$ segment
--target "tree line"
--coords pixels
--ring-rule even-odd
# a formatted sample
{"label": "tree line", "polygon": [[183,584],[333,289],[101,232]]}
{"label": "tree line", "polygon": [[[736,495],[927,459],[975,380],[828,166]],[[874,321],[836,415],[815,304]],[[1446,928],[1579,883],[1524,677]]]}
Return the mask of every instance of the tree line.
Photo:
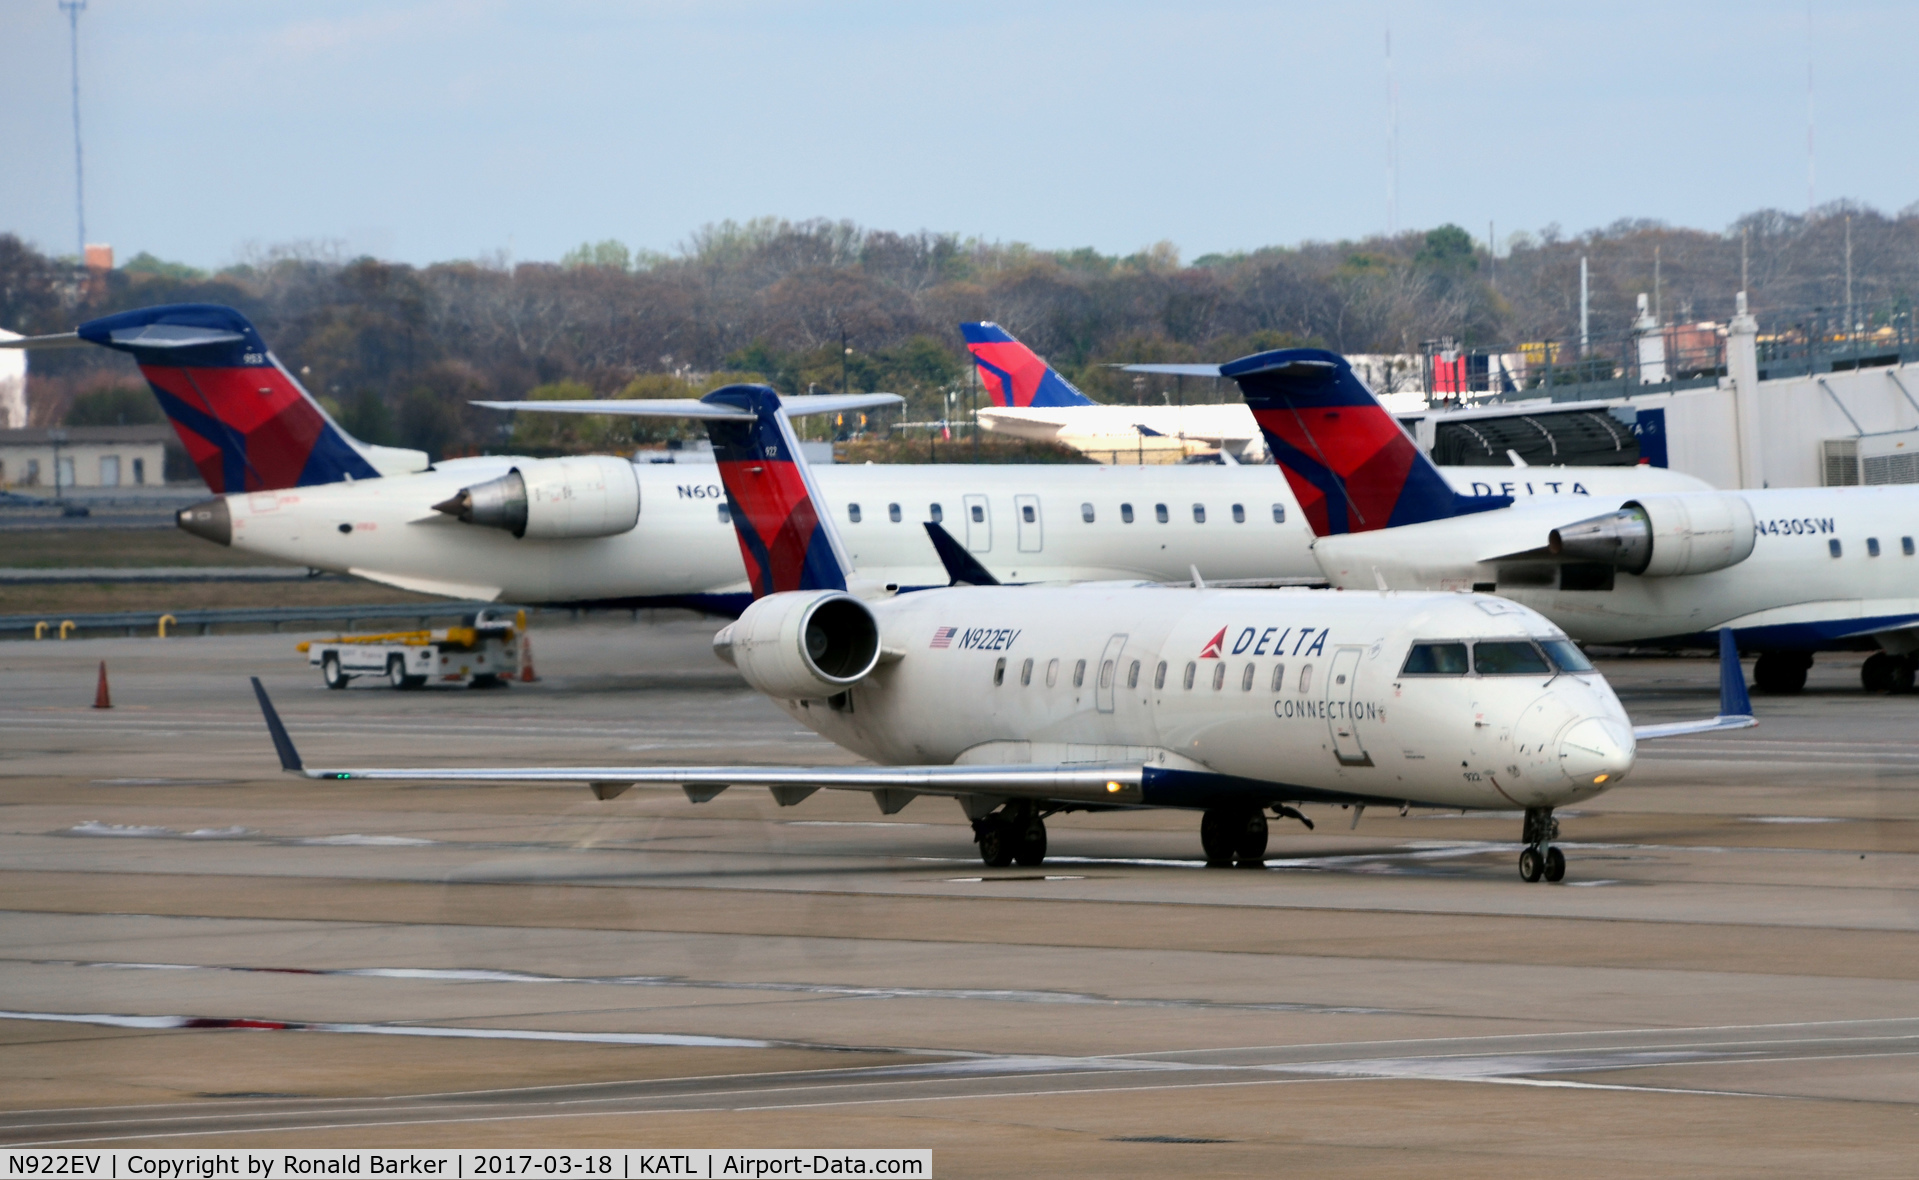
{"label": "tree line", "polygon": [[[553,450],[617,446],[682,430],[676,425],[523,420],[506,436],[499,415],[467,406],[475,398],[687,395],[736,379],[764,380],[784,392],[887,389],[907,396],[903,419],[922,422],[963,415],[974,398],[957,324],[987,318],[1005,325],[1096,399],[1128,402],[1170,396],[1172,384],[1123,375],[1108,366],[1129,361],[1218,361],[1266,348],[1310,344],[1351,353],[1406,353],[1441,337],[1479,348],[1566,337],[1578,331],[1579,260],[1587,259],[1594,335],[1625,331],[1641,292],[1654,297],[1667,321],[1726,319],[1743,271],[1757,316],[1846,302],[1863,308],[1908,307],[1919,284],[1919,204],[1893,215],[1841,201],[1804,215],[1761,210],[1714,232],[1633,219],[1570,236],[1552,227],[1491,242],[1457,226],[1183,259],[1169,242],[1126,256],[862,228],[846,221],[763,219],[703,227],[671,254],[636,252],[616,240],[584,244],[554,264],[491,258],[417,266],[343,255],[322,243],[276,247],[212,274],[142,254],[104,275],[90,275],[0,233],[0,326],[24,333],[64,332],[86,318],[163,302],[224,302],[251,317],[282,361],[360,438],[447,454],[515,446]],[[127,359],[93,349],[35,355],[29,395],[35,422],[132,420],[151,404],[115,391],[138,383]],[[1187,399],[1224,395],[1189,386]]]}

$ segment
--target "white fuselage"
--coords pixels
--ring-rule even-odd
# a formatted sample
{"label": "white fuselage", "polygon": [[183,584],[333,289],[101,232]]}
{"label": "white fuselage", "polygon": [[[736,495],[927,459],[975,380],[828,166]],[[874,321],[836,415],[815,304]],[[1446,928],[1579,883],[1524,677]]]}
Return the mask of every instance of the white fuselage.
{"label": "white fuselage", "polygon": [[[1190,580],[1192,567],[1216,580],[1318,577],[1309,534],[1281,472],[1272,466],[1120,467],[1089,465],[957,465],[823,465],[813,473],[853,563],[871,580],[905,586],[943,585],[949,580],[921,524],[933,515],[997,577],[1005,581]],[[532,603],[650,599],[737,593],[745,589],[744,570],[716,466],[637,464],[641,505],[637,526],[622,534],[591,539],[543,540],[463,523],[432,508],[473,484],[503,473],[513,460],[461,460],[447,469],[387,479],[227,496],[233,547],[428,593]],[[1515,495],[1569,498],[1575,517],[1603,510],[1620,496],[1702,488],[1690,477],[1650,467],[1568,469],[1445,468],[1455,486],[1471,495],[1475,483],[1516,481]]]}
{"label": "white fuselage", "polygon": [[[1510,602],[1482,595],[1349,593],[1301,590],[1196,590],[1177,587],[945,588],[873,604],[885,648],[904,655],[883,663],[839,701],[782,701],[793,716],[838,744],[883,764],[1134,763],[1277,784],[1276,798],[1313,799],[1316,791],[1451,807],[1492,808],[1559,806],[1615,785],[1632,766],[1633,729],[1615,696],[1599,674],[1403,676],[1409,645],[1416,640],[1564,638],[1547,620]],[[1150,785],[1142,799],[1133,787],[1112,802],[1209,807],[1205,797],[1154,796]]]}
{"label": "white fuselage", "polygon": [[[1756,529],[1751,553],[1741,562],[1713,572],[1661,577],[1620,573],[1608,590],[1562,590],[1537,561],[1482,559],[1543,548],[1552,529],[1619,508],[1628,497],[1593,497],[1574,506],[1537,504],[1395,529],[1322,538],[1313,547],[1323,571],[1335,586],[1374,587],[1382,577],[1392,588],[1460,589],[1493,584],[1499,594],[1534,608],[1582,642],[1624,642],[1690,635],[1730,625],[1758,647],[1807,648],[1911,626],[1919,611],[1919,487],[1750,490],[1720,493],[1749,503]],[[1528,566],[1547,584],[1525,584]],[[1888,633],[1893,650],[1907,649]]]}

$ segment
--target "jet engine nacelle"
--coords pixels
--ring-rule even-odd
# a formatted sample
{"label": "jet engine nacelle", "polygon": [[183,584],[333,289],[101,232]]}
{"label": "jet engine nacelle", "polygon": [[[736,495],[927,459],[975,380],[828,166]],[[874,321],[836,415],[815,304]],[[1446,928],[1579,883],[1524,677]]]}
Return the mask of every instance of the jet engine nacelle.
{"label": "jet engine nacelle", "polygon": [[1552,530],[1547,548],[1552,555],[1566,560],[1608,563],[1625,572],[1650,577],[1708,573],[1741,563],[1752,553],[1756,538],[1754,517],[1749,503],[1742,497],[1725,493],[1705,492],[1643,497],[1626,503],[1621,510]]}
{"label": "jet engine nacelle", "polygon": [[552,539],[605,537],[627,532],[636,526],[640,508],[640,489],[631,462],[616,456],[584,456],[525,461],[497,479],[462,489],[456,496],[433,507],[466,523],[507,530],[517,537]]}
{"label": "jet engine nacelle", "polygon": [[776,699],[821,699],[843,692],[869,674],[878,663],[881,652],[879,625],[869,609],[857,599],[839,590],[785,592],[767,596],[752,603],[736,621],[718,633],[713,641],[716,654],[736,667],[753,688]]}

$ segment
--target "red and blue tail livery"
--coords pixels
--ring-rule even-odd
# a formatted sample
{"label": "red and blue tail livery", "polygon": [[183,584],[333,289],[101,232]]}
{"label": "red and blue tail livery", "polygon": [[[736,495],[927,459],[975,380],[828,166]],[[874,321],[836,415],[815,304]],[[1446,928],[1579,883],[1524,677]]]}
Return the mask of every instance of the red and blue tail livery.
{"label": "red and blue tail livery", "polygon": [[994,322],[961,323],[962,335],[979,371],[983,383],[996,404],[1003,407],[1063,407],[1095,404],[1022,343]]}
{"label": "red and blue tail livery", "polygon": [[1284,349],[1252,355],[1221,365],[1220,375],[1236,380],[1276,462],[1282,467],[1314,533],[1320,536],[1377,530],[1504,507],[1513,503],[1510,496],[1460,496],[1338,354],[1318,349]]}
{"label": "red and blue tail livery", "polygon": [[314,485],[381,476],[371,463],[273,356],[251,323],[235,309],[210,304],[178,304],[141,309],[92,320],[77,328],[79,338],[132,355],[197,468],[214,494]]}
{"label": "red and blue tail livery", "polygon": [[755,599],[778,592],[821,589],[846,590],[849,564],[829,526],[822,520],[818,505],[822,504],[777,393],[768,386],[739,384],[722,387],[700,399],[704,403],[736,409],[753,418],[710,419],[706,422]]}

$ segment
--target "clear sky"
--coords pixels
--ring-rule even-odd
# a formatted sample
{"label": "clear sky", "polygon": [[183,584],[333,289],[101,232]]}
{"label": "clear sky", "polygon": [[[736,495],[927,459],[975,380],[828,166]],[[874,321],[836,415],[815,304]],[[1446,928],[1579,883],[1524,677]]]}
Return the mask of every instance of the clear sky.
{"label": "clear sky", "polygon": [[[1807,51],[1817,87],[1817,200],[1851,197],[1892,212],[1919,200],[1919,94],[1911,85],[1919,3],[1828,2],[1804,3],[1328,3],[975,1],[967,4],[417,0],[93,0],[79,20],[88,238],[203,266],[223,265],[262,245],[314,239],[412,263],[495,254],[547,260],[590,238],[668,251],[704,222],[760,216],[849,218],[873,228],[944,231],[1115,253],[1170,238],[1185,255],[1379,232],[1387,223],[1385,31],[1391,26],[1398,94],[1400,227],[1456,222],[1480,237],[1555,224],[1572,233],[1630,215],[1718,230],[1743,211],[1807,207]],[[54,0],[0,0],[0,227],[53,252],[72,252],[75,239],[67,21]]]}

